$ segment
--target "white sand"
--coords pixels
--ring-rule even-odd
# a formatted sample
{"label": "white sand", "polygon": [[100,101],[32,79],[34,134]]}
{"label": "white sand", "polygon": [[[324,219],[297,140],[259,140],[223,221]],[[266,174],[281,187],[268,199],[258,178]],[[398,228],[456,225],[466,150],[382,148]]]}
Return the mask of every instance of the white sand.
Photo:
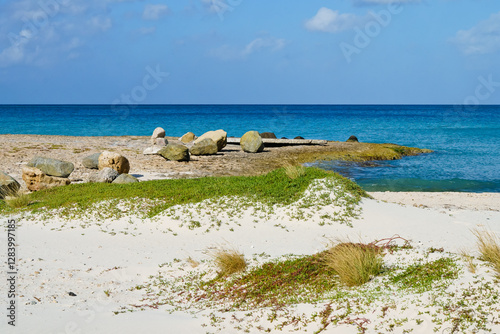
{"label": "white sand", "polygon": [[[201,327],[208,320],[201,314],[197,317],[181,312],[170,314],[164,308],[113,315],[122,306],[138,303],[143,291],[128,291],[132,287],[144,284],[149,276],[158,273],[160,264],[190,257],[196,260],[208,259],[204,251],[219,244],[230,244],[249,256],[264,252],[274,257],[286,254],[310,254],[323,250],[328,238],[343,237],[369,242],[397,234],[412,241],[417,253],[428,247],[442,248],[452,253],[463,247],[473,249],[475,240],[470,230],[476,227],[488,227],[500,236],[500,217],[498,194],[396,193],[376,193],[373,197],[396,203],[367,199],[363,200],[361,218],[352,222],[353,227],[339,224],[319,226],[320,218],[316,216],[302,220],[290,219],[278,212],[271,216],[257,218],[250,209],[239,218],[224,218],[220,229],[204,232],[211,223],[208,217],[201,216],[200,227],[191,230],[170,216],[164,215],[155,220],[143,220],[136,217],[123,218],[118,221],[106,221],[102,226],[88,225],[81,221],[63,222],[55,219],[50,221],[22,220],[16,232],[18,243],[18,303],[16,327],[7,326],[6,312],[6,232],[0,234],[2,272],[0,288],[1,302],[0,333],[206,333],[217,329]],[[420,309],[401,297],[401,305],[408,305],[409,309],[397,306],[388,316],[393,318],[416,317]],[[420,315],[424,324],[395,328],[394,333],[400,333],[405,328],[412,328],[414,333],[433,333],[430,315]],[[356,326],[345,324],[328,327],[325,333],[357,333]],[[373,327],[379,317],[375,313],[366,315],[372,322],[367,333],[379,332]],[[308,305],[299,305],[298,310],[311,313],[315,307]],[[461,280],[466,282],[474,280],[473,275],[465,272]],[[169,269],[171,275],[183,275],[179,268]],[[493,333],[500,333],[500,325],[490,324]],[[491,278],[491,274],[482,268],[478,274]],[[189,206],[188,211],[197,219],[196,209]],[[318,325],[311,324],[308,333],[318,329]],[[230,327],[226,327],[222,333],[236,332]],[[1,217],[2,222],[13,217]],[[76,296],[69,296],[68,292],[74,292]],[[181,215],[183,208],[176,208]],[[109,291],[109,298],[103,291]],[[249,332],[259,332],[254,328]],[[324,208],[331,211],[336,208]]]}

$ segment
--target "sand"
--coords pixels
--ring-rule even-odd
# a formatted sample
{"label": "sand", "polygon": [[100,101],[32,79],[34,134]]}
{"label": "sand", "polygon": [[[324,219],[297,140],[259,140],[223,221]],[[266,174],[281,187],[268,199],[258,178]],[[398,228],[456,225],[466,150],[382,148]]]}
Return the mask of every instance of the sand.
{"label": "sand", "polygon": [[[340,237],[368,242],[397,235],[409,240],[415,248],[408,257],[420,257],[429,247],[442,248],[447,252],[457,252],[460,248],[475,249],[475,239],[471,232],[474,227],[488,227],[500,236],[500,216],[497,194],[464,194],[434,193],[427,197],[425,193],[381,193],[373,196],[385,200],[363,199],[360,218],[352,221],[352,228],[344,224],[320,225],[318,216],[303,220],[283,217],[280,212],[263,218],[253,215],[250,207],[240,218],[225,218],[219,213],[223,223],[219,230],[204,231],[210,222],[209,215],[199,214],[195,206],[178,207],[174,209],[201,219],[202,228],[190,229],[169,215],[162,215],[156,220],[142,220],[133,215],[116,221],[107,221],[92,225],[92,219],[64,221],[56,218],[45,221],[35,218],[31,220],[21,219],[16,232],[19,256],[17,327],[7,326],[4,305],[2,305],[0,333],[201,333],[212,332],[235,333],[234,325],[227,320],[218,328],[206,327],[209,311],[203,311],[193,315],[186,312],[167,313],[168,307],[118,314],[112,313],[124,307],[140,303],[144,291],[129,290],[148,281],[148,277],[161,271],[173,277],[180,277],[191,269],[185,259],[207,260],[206,249],[220,245],[231,245],[247,255],[265,253],[274,258],[287,254],[312,254],[324,249],[329,239]],[[396,297],[396,307],[383,319],[377,311],[384,306],[374,303],[373,312],[362,315],[371,321],[367,325],[367,333],[385,332],[382,321],[390,322],[405,317],[410,319],[404,326],[394,328],[394,333],[402,333],[404,329],[413,329],[413,333],[434,333],[430,314],[419,315],[425,308],[414,305],[413,297]],[[345,323],[336,326],[330,325],[324,333],[357,333],[357,325]],[[310,314],[324,308],[324,303],[319,305],[299,305],[294,311]],[[478,278],[465,270],[460,279],[460,284],[468,284]],[[485,267],[480,267],[477,276],[491,281],[493,273]],[[313,332],[319,328],[318,323],[312,323],[298,332]],[[444,322],[441,333],[448,333],[453,324]],[[495,333],[500,332],[500,326],[492,323],[486,325]],[[0,245],[6,245],[6,232],[0,235]],[[0,294],[6,297],[6,284],[2,283]],[[0,263],[6,263],[5,252],[1,252]],[[1,282],[6,282],[5,270],[2,270]],[[288,326],[283,332],[294,331],[294,326]],[[174,266],[159,267],[163,264],[174,262]],[[413,319],[424,321],[418,327]],[[253,326],[248,332],[260,332]],[[388,256],[384,261],[398,261]],[[1,217],[2,221],[17,217]],[[200,269],[209,266],[208,260]],[[338,210],[326,206],[325,210]],[[262,325],[271,325],[264,320]],[[500,309],[498,301],[495,307]]]}

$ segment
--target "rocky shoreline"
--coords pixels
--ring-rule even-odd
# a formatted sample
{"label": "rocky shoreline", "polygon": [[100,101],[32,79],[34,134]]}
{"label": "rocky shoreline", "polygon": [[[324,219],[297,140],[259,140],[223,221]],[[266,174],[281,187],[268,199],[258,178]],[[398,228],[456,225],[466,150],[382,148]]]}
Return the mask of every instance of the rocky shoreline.
{"label": "rocky shoreline", "polygon": [[[71,183],[89,182],[95,172],[85,167],[82,162],[84,158],[96,153],[107,151],[116,152],[126,157],[130,163],[130,174],[141,181],[156,179],[205,177],[210,176],[259,175],[288,164],[295,164],[320,160],[329,160],[338,159],[359,161],[399,159],[403,156],[427,153],[431,151],[390,144],[376,144],[352,142],[329,142],[321,146],[316,145],[310,146],[303,145],[275,147],[266,147],[260,152],[255,154],[244,152],[239,145],[229,144],[213,155],[191,155],[189,162],[169,161],[159,155],[144,155],[143,151],[151,145],[151,138],[144,136],[118,136],[86,137],[43,135],[8,135],[0,135],[0,170],[12,176],[25,187],[22,177],[22,167],[36,156],[46,157],[74,163],[74,170],[69,177]],[[174,144],[184,144],[179,138],[166,136],[167,142]]]}

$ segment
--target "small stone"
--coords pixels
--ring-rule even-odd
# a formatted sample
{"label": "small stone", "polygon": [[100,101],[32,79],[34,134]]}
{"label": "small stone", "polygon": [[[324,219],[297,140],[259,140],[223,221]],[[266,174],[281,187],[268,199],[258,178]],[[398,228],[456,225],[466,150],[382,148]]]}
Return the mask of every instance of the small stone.
{"label": "small stone", "polygon": [[356,136],[353,135],[349,137],[346,142],[358,142],[358,140]]}
{"label": "small stone", "polygon": [[151,137],[151,142],[154,146],[156,142],[157,137],[158,138],[164,138],[165,136],[165,130],[163,128],[159,127],[157,127],[153,132],[152,136]]}
{"label": "small stone", "polygon": [[303,139],[305,138],[301,136],[297,136],[293,139]]}
{"label": "small stone", "polygon": [[98,169],[99,160],[99,156],[101,155],[100,151],[99,153],[95,153],[84,158],[83,157],[82,164],[85,168],[92,169]]}
{"label": "small stone", "polygon": [[183,145],[175,144],[170,144],[166,146],[167,147],[161,149],[158,153],[160,155],[166,159],[172,161],[188,161],[190,160],[189,151],[187,147]]}
{"label": "small stone", "polygon": [[196,138],[195,134],[193,132],[189,132],[185,134],[180,138],[181,143],[182,142],[187,144],[195,140]]}
{"label": "small stone", "polygon": [[276,135],[274,133],[270,132],[262,132],[264,133],[260,133],[261,138],[273,139],[277,139]]}
{"label": "small stone", "polygon": [[201,141],[196,143],[191,147],[190,152],[193,155],[199,156],[200,155],[212,155],[217,154],[218,150],[218,148],[216,144],[212,139],[208,138],[206,138]]}
{"label": "small stone", "polygon": [[139,182],[139,180],[133,176],[129,174],[121,174],[111,183],[118,184],[123,184],[134,183]]}
{"label": "small stone", "polygon": [[75,293],[71,292],[67,293],[70,294],[68,295],[74,297],[77,296]]}

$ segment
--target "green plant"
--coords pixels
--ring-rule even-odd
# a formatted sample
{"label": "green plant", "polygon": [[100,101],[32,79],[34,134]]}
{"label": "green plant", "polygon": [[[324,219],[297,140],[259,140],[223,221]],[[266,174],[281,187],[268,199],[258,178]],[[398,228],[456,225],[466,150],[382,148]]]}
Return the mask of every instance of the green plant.
{"label": "green plant", "polygon": [[245,270],[247,265],[243,254],[234,249],[216,249],[208,252],[218,270],[218,274],[221,276],[228,276]]}
{"label": "green plant", "polygon": [[286,164],[284,167],[285,172],[288,177],[293,180],[303,176],[306,174],[306,167],[305,167],[302,165],[296,165]]}
{"label": "green plant", "polygon": [[8,207],[15,209],[23,208],[28,206],[31,202],[30,197],[28,194],[23,193],[19,191],[15,192],[9,192],[5,194],[3,194],[5,203],[6,203]]}
{"label": "green plant", "polygon": [[324,255],[324,261],[326,265],[334,270],[339,276],[341,282],[348,286],[358,286],[368,282],[371,278],[380,274],[382,267],[382,257],[380,248],[372,244],[364,244],[358,243],[344,242],[336,245],[327,250]]}
{"label": "green plant", "polygon": [[481,230],[475,229],[473,232],[477,239],[477,244],[482,260],[489,262],[494,268],[498,275],[500,276],[500,239],[494,232],[485,230]]}

